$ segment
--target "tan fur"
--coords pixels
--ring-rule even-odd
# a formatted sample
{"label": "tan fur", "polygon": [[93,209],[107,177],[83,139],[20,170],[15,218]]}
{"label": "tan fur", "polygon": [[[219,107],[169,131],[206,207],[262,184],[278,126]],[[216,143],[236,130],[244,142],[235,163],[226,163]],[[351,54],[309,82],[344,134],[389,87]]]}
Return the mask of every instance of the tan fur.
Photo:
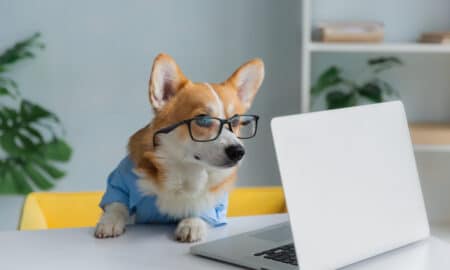
{"label": "tan fur", "polygon": [[[131,136],[128,147],[131,158],[136,165],[139,172],[146,174],[149,181],[154,181],[155,185],[160,186],[165,179],[165,169],[161,164],[152,143],[153,135],[157,130],[186,119],[191,118],[200,114],[206,114],[217,117],[217,112],[213,112],[208,106],[215,98],[206,85],[202,83],[195,83],[187,79],[173,59],[164,53],[156,57],[152,68],[152,72],[149,83],[149,90],[150,102],[154,105],[155,99],[152,89],[155,85],[154,79],[155,67],[163,61],[168,62],[175,67],[178,75],[174,79],[173,84],[174,88],[173,95],[163,107],[159,109],[154,109],[155,113],[153,121],[147,126],[141,129]],[[225,110],[226,117],[230,117],[235,114],[242,114],[248,109],[248,105],[242,103],[240,99],[238,85],[238,77],[241,69],[249,65],[263,65],[262,61],[258,59],[254,59],[245,64],[235,71],[231,77],[223,83],[215,84],[211,84],[214,89],[226,108],[232,103],[234,110],[231,114]],[[236,178],[236,168],[235,171],[221,182],[210,189],[211,193],[231,187]],[[190,139],[187,126],[180,126],[177,130],[180,140],[186,140]],[[252,100],[260,85],[258,85],[251,97]]]}
{"label": "tan fur", "polygon": [[[233,188],[236,179],[238,163],[242,157],[234,161],[227,152],[228,147],[242,144],[237,135],[238,130],[223,129],[216,140],[205,142],[191,141],[187,125],[180,125],[168,134],[160,134],[156,139],[157,147],[153,147],[153,137],[158,130],[187,119],[203,114],[220,118],[228,118],[236,114],[243,114],[250,106],[262,82],[264,75],[264,69],[262,61],[258,59],[252,60],[238,68],[229,79],[222,83],[213,84],[205,83],[195,83],[187,79],[173,59],[169,55],[161,54],[154,60],[149,83],[149,99],[155,113],[153,121],[132,135],[128,145],[130,157],[136,166],[134,171],[139,177],[137,185],[140,192],[157,197],[155,203],[161,212],[180,219],[175,234],[177,240],[184,242],[193,242],[203,239],[206,234],[206,223],[198,215],[214,206],[225,193]],[[120,203],[112,203],[104,207],[104,213],[97,226],[95,236],[102,238],[119,236],[123,233],[129,216],[128,209]]]}

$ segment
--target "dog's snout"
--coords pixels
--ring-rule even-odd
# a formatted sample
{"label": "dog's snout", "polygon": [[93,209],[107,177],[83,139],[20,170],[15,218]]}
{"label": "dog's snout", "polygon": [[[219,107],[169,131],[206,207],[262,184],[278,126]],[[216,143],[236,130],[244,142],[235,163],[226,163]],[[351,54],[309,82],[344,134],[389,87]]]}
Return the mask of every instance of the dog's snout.
{"label": "dog's snout", "polygon": [[235,145],[231,145],[225,148],[225,152],[228,158],[232,161],[239,161],[243,157],[245,153],[245,149],[241,145],[237,144]]}

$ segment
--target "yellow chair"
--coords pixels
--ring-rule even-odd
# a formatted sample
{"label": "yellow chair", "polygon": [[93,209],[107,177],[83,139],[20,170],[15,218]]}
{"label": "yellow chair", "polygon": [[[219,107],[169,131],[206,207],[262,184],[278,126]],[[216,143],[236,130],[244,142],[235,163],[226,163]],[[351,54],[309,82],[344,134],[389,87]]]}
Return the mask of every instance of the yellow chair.
{"label": "yellow chair", "polygon": [[[58,192],[33,192],[26,197],[19,226],[19,230],[32,230],[47,229],[66,228],[89,227],[95,226],[102,212],[98,204],[104,192],[76,192],[72,193]],[[237,216],[260,215],[286,212],[283,192],[281,187],[256,187],[254,188],[237,188],[230,193],[229,201],[228,214],[229,217]]]}

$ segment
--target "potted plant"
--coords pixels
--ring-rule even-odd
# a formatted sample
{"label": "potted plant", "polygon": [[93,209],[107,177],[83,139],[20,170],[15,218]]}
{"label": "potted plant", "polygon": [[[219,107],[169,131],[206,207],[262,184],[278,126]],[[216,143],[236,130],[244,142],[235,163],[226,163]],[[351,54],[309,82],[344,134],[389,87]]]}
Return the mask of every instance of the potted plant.
{"label": "potted plant", "polygon": [[54,186],[54,181],[62,178],[66,174],[57,164],[68,162],[71,156],[71,147],[64,141],[64,131],[60,120],[54,113],[42,106],[23,97],[18,89],[18,84],[7,75],[17,63],[34,57],[36,52],[44,48],[43,44],[40,40],[40,34],[37,33],[30,37],[17,43],[0,54],[0,194],[27,194],[34,190],[48,190]]}
{"label": "potted plant", "polygon": [[379,74],[394,67],[399,66],[403,64],[399,58],[390,56],[391,57],[378,57],[367,60],[367,69],[358,77],[363,77],[362,82],[359,83],[354,80],[346,78],[342,75],[342,70],[336,66],[332,66],[325,70],[318,78],[316,82],[311,89],[312,105],[316,104],[319,97],[324,95],[327,109],[334,109],[354,106],[364,102],[369,102],[376,103],[385,101],[399,96],[398,92],[386,81],[380,78]]}

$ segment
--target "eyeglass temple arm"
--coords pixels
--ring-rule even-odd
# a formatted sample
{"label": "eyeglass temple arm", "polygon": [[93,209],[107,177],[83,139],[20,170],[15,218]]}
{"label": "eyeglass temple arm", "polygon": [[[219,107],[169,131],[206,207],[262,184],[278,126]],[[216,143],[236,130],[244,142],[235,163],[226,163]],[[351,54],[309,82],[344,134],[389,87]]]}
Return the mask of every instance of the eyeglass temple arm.
{"label": "eyeglass temple arm", "polygon": [[160,129],[154,133],[153,138],[153,146],[156,146],[156,138],[158,134],[167,134],[176,128],[182,125],[187,123],[187,121],[183,121],[178,123],[177,123],[167,127]]}

